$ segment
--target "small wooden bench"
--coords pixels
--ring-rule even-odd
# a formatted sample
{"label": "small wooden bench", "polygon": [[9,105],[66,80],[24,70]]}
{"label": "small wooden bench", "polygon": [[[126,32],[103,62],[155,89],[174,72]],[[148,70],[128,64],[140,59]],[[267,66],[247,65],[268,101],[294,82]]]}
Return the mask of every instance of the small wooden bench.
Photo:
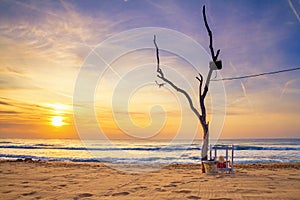
{"label": "small wooden bench", "polygon": [[[224,150],[225,152],[224,158],[224,162],[225,166],[217,164],[217,168],[216,166],[217,171],[223,171],[231,173],[234,173],[234,145],[213,145],[215,146],[210,145],[209,154],[211,162],[212,161],[216,161],[214,162],[218,163],[218,150]],[[229,152],[229,151],[231,151],[230,155]],[[214,155],[213,153],[214,151]],[[223,167],[220,167],[221,166]]]}

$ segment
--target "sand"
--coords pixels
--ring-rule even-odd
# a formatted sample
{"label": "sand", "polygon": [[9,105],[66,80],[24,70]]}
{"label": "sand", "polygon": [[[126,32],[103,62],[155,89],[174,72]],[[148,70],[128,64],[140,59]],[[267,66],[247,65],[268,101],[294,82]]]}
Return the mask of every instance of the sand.
{"label": "sand", "polygon": [[0,161],[0,199],[112,199],[212,199],[300,199],[300,163],[273,164],[255,165],[237,165],[234,174],[219,173],[215,175],[210,175],[202,174],[199,165],[174,165],[165,167],[156,171],[139,173],[131,173],[119,171],[108,167],[100,163],[75,163],[53,162],[24,162]]}

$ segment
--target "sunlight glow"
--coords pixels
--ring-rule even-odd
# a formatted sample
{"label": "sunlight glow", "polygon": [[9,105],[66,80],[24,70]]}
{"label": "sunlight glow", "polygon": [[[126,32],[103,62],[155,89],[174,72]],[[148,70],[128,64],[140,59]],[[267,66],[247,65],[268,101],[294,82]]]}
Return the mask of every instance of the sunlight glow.
{"label": "sunlight glow", "polygon": [[62,126],[64,124],[63,121],[63,117],[59,116],[53,116],[52,119],[52,125],[56,126],[59,127],[57,126]]}
{"label": "sunlight glow", "polygon": [[54,113],[59,114],[63,113],[64,111],[68,110],[69,107],[67,105],[56,103],[58,104],[53,104],[50,106],[54,109]]}

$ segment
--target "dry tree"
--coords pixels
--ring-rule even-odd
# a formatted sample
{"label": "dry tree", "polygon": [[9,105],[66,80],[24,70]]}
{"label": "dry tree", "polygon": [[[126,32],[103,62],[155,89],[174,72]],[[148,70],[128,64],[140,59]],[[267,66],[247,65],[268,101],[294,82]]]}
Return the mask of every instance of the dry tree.
{"label": "dry tree", "polygon": [[[204,5],[202,10],[204,22],[209,36],[209,47],[211,55],[212,60],[209,66],[209,72],[205,83],[203,87],[204,80],[202,75],[200,72],[196,78],[199,82],[199,107],[201,112],[195,107],[191,98],[188,93],[184,90],[175,85],[172,81],[167,78],[160,67],[159,49],[156,41],[156,37],[154,34],[154,39],[153,41],[156,48],[157,70],[157,77],[165,82],[165,83],[159,84],[156,80],[156,84],[160,87],[167,83],[169,85],[174,89],[179,92],[183,94],[186,98],[189,104],[190,108],[197,117],[202,127],[203,131],[203,138],[201,154],[201,162],[208,159],[207,152],[208,154],[209,132],[209,121],[207,121],[206,116],[205,98],[207,94],[211,77],[213,71],[222,69],[222,64],[221,60],[217,60],[220,52],[220,48],[215,52],[213,47],[213,43],[212,32],[208,24],[205,11],[205,7]],[[205,170],[202,162],[202,172],[205,173]]]}

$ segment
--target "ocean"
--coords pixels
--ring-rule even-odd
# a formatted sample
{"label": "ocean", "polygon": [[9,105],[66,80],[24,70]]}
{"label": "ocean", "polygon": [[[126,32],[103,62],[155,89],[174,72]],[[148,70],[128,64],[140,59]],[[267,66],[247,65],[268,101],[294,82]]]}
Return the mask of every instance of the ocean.
{"label": "ocean", "polygon": [[[32,158],[33,160],[56,161],[79,162],[93,162],[135,164],[200,164],[201,141],[193,141],[192,143],[184,141],[179,141],[171,143],[163,140],[159,141],[143,140],[134,141],[130,140],[115,140],[109,141],[95,140],[91,141],[69,140],[35,139],[0,139],[0,160],[14,160],[20,158]],[[216,144],[234,144],[234,163],[257,163],[280,162],[300,162],[300,139],[236,139],[230,140],[219,140]],[[224,152],[219,152],[219,155],[224,154]]]}

